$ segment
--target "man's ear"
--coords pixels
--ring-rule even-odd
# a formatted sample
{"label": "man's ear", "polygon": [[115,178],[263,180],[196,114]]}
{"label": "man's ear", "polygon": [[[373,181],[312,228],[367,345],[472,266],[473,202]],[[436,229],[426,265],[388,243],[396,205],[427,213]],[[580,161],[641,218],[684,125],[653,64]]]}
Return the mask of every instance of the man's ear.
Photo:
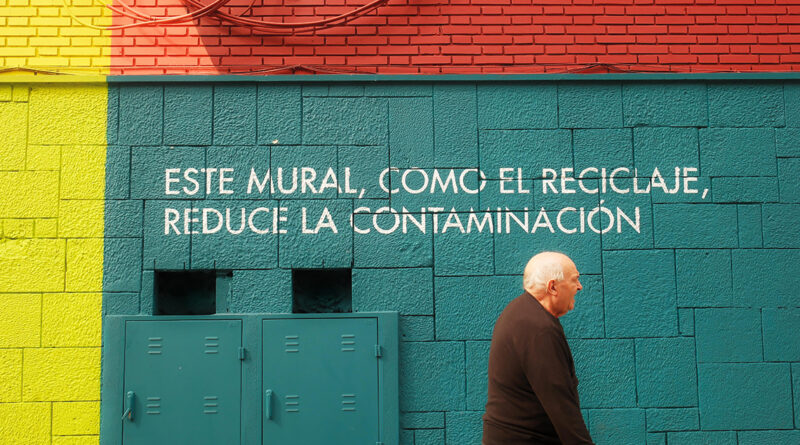
{"label": "man's ear", "polygon": [[547,284],[547,292],[550,293],[556,293],[556,289],[555,285],[556,281],[554,280],[550,280]]}

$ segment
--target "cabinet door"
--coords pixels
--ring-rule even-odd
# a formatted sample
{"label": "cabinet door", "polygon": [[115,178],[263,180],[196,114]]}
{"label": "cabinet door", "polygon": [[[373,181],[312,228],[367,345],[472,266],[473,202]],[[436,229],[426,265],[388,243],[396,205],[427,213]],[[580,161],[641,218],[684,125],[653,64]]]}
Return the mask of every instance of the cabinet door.
{"label": "cabinet door", "polygon": [[123,445],[155,445],[160,444],[183,445],[240,445],[241,413],[241,362],[239,358],[242,336],[241,320],[198,320],[194,321],[130,321],[126,323],[124,394],[133,393],[132,419],[127,417],[123,421]]}
{"label": "cabinet door", "polygon": [[337,319],[270,319],[263,323],[263,445],[373,445],[380,440],[378,393],[377,320],[370,318],[341,318]]}

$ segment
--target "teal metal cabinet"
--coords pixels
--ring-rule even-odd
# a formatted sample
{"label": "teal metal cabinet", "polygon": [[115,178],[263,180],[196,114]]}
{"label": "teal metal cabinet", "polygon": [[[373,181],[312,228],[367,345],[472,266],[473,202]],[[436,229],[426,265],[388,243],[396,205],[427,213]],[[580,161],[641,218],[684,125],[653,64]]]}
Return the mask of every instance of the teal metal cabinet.
{"label": "teal metal cabinet", "polygon": [[354,444],[374,444],[380,442],[378,382],[381,347],[378,342],[377,320],[373,318],[331,318],[327,319],[272,319],[263,321],[263,390],[264,410],[263,445]]}
{"label": "teal metal cabinet", "polygon": [[239,357],[242,337],[241,320],[195,321],[183,320],[169,323],[154,321],[130,321],[126,324],[124,385],[123,440],[124,445],[149,445],[161,443],[196,445],[240,444],[241,392],[242,363]]}
{"label": "teal metal cabinet", "polygon": [[234,314],[199,316],[107,316],[104,320],[101,420],[100,445],[399,445],[399,346],[397,313],[314,314]]}

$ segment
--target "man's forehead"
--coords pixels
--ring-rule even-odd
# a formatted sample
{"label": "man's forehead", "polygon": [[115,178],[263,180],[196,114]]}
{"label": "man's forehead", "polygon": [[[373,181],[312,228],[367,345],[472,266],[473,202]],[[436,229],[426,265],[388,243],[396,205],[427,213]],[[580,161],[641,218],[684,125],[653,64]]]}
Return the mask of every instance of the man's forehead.
{"label": "man's forehead", "polygon": [[569,257],[565,256],[564,255],[564,259],[563,263],[564,267],[564,272],[572,274],[579,275],[579,272],[576,265],[575,264]]}

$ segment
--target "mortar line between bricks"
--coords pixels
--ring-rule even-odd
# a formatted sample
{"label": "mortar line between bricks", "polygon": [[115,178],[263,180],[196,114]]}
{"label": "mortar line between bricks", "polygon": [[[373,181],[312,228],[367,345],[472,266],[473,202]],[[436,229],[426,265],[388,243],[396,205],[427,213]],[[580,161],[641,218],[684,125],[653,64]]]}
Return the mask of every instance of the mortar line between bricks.
{"label": "mortar line between bricks", "polygon": [[765,345],[764,317],[763,308],[759,308],[759,320],[760,324],[761,342],[761,362],[766,362]]}
{"label": "mortar line between bricks", "polygon": [[[132,199],[132,192],[131,194],[132,187],[132,176],[133,146],[126,146],[128,153],[127,177],[127,188],[126,199]],[[144,235],[144,224],[142,221],[142,238]],[[144,213],[144,204],[145,200],[143,197],[142,202],[142,208]]]}
{"label": "mortar line between bricks", "polygon": [[[467,410],[468,389],[467,374],[467,366],[468,368],[467,359],[467,343],[466,339],[463,343],[464,353],[463,352],[464,366],[461,368],[463,369],[464,395],[463,403],[461,409],[465,411]],[[445,430],[446,428],[446,416],[445,414]]]}
{"label": "mortar line between bricks", "polygon": [[[625,126],[624,99],[623,96],[623,83],[619,81],[618,86],[620,100],[619,105],[621,120],[620,124],[623,129]],[[631,130],[631,152],[633,152],[632,129]],[[632,165],[635,166],[635,163]]]}
{"label": "mortar line between bricks", "polygon": [[[144,226],[145,212],[146,208],[145,199],[136,200],[134,201],[139,201],[139,206],[141,210],[141,217],[139,223],[140,228],[138,236],[133,238],[139,238],[141,244],[141,252],[144,253],[144,241],[145,231]],[[143,257],[141,262],[142,266],[142,270],[144,270],[144,259]]]}
{"label": "mortar line between bricks", "polygon": [[[677,249],[673,249],[673,285],[674,291],[673,296],[673,300],[675,305],[677,336],[679,338],[681,337],[680,320],[678,304],[677,298],[678,290],[677,277],[678,273],[677,266]],[[652,209],[651,212],[652,215]]]}
{"label": "mortar line between bricks", "polygon": [[[391,120],[390,116],[392,99],[388,97],[382,97],[385,101],[386,113],[386,141],[385,148],[387,156],[387,167],[391,167]],[[351,212],[355,210],[355,199],[353,199],[353,203],[351,206]],[[337,146],[337,172],[338,170],[338,148]],[[351,263],[354,263],[354,254],[351,259]],[[355,230],[352,230],[353,234],[353,239],[355,235]],[[354,249],[350,251],[354,253]],[[391,200],[390,202],[390,208],[391,206]],[[366,94],[366,91],[363,93]]]}
{"label": "mortar line between bricks", "polygon": [[306,98],[303,90],[305,86],[301,85],[299,87],[299,103],[300,107],[299,126],[300,138],[298,142],[301,146],[304,145],[304,130],[305,132],[304,123],[304,105]]}
{"label": "mortar line between bricks", "polygon": [[[773,152],[775,156],[774,158],[775,166],[775,176],[769,175],[761,175],[761,177],[775,177],[777,182],[779,183],[778,179],[780,174],[779,169],[777,151],[777,128],[774,127],[770,128],[774,145],[773,146],[774,151]],[[778,202],[781,202],[780,197],[780,192],[778,195]]]}
{"label": "mortar line between bricks", "polygon": [[254,142],[254,146],[258,148],[260,135],[259,130],[260,126],[259,125],[259,99],[260,95],[261,87],[260,85],[256,84],[254,89],[255,93],[254,92],[255,98],[255,107],[254,114],[255,124],[254,135],[255,137]]}
{"label": "mortar line between bricks", "polygon": [[[444,444],[448,443],[447,442],[447,411],[446,411],[444,412],[443,413],[443,424],[442,433],[443,431]],[[466,410],[466,401],[465,399],[464,409]],[[466,340],[465,342],[465,353],[466,351]],[[466,371],[465,373],[465,379],[466,377]],[[465,393],[465,398],[466,396],[466,391]]]}
{"label": "mortar line between bricks", "polygon": [[742,206],[740,204],[736,204],[736,217],[737,239],[737,248],[742,248],[741,244],[741,235],[742,230],[739,210]]}
{"label": "mortar line between bricks", "polygon": [[[23,164],[26,170],[28,170],[27,157],[28,148],[30,144],[30,94],[28,100],[25,104],[26,112],[26,137]],[[12,101],[13,99],[13,87],[12,88]]]}
{"label": "mortar line between bricks", "polygon": [[436,311],[436,288],[437,278],[433,267],[431,267],[432,283],[432,301],[433,305],[432,310],[432,316],[433,342],[437,342],[437,331],[436,326],[437,322]]}
{"label": "mortar line between bricks", "polygon": [[[603,338],[607,338],[606,325],[605,302],[605,284],[602,273],[600,275],[601,299],[601,303],[602,321],[603,319],[602,328],[602,334]],[[600,242],[600,271],[604,270],[604,258],[602,240],[602,235],[601,233]]]}
{"label": "mortar line between bricks", "polygon": [[696,393],[697,400],[698,418],[698,429],[702,431],[702,409],[700,401],[699,390],[700,383],[699,366],[698,352],[697,343],[697,330],[696,328],[697,312],[695,309],[691,309],[692,313],[692,318],[693,326],[692,330],[693,334],[692,338],[693,340],[695,351],[694,357],[696,377],[697,378]]}
{"label": "mortar line between bricks", "polygon": [[393,153],[392,146],[392,133],[391,129],[392,123],[391,113],[392,107],[392,102],[396,102],[390,97],[386,97],[387,109],[386,117],[387,127],[387,137],[386,146],[387,162],[386,166],[387,168],[392,166]]}
{"label": "mortar line between bricks", "polygon": [[[732,299],[731,305],[735,307],[739,303],[735,293],[735,286],[734,282],[735,278],[733,264],[734,263],[733,258],[733,249],[727,249],[728,256],[729,262],[729,270],[731,278],[731,286],[730,290]],[[696,337],[696,332],[694,334]],[[738,210],[737,213],[738,216]]]}
{"label": "mortar line between bricks", "polygon": [[798,420],[796,408],[794,389],[794,385],[793,370],[794,367],[790,362],[789,367],[790,389],[791,398],[792,402],[792,415],[794,428],[800,428],[800,424],[798,424]]}
{"label": "mortar line between bricks", "polygon": [[[436,114],[436,100],[437,92],[436,83],[431,86],[431,104],[432,138],[432,157],[433,165],[436,166],[436,153],[437,149],[436,136],[436,121],[437,123]],[[480,154],[480,145],[479,145],[478,153]],[[390,186],[391,184],[391,174],[390,177]]]}
{"label": "mortar line between bricks", "polygon": [[[704,84],[706,92],[706,104],[705,102],[706,110],[706,117],[705,128],[709,128],[711,119],[710,114],[710,109],[709,86],[709,81],[705,81]],[[699,136],[698,139],[698,155],[699,153],[699,140]]]}
{"label": "mortar line between bricks", "polygon": [[[278,233],[276,239],[276,263],[275,268],[279,269],[283,268],[281,264],[280,245],[281,247],[282,234],[280,233],[281,227],[281,223],[279,220],[278,225]],[[291,279],[290,279],[292,287],[292,306],[294,306],[294,277],[292,271],[292,267],[288,267],[289,272]],[[279,199],[275,201],[278,209],[282,208],[282,202],[285,200]],[[270,149],[270,167],[271,165],[271,158],[272,152]],[[351,293],[352,291],[352,274],[351,276]],[[287,227],[288,230],[288,221],[286,221]],[[352,293],[351,295],[351,305],[352,303]]]}
{"label": "mortar line between bricks", "polygon": [[[144,272],[145,274],[144,265],[144,258],[143,253],[140,267],[139,290],[136,295],[137,307],[137,315],[142,315],[142,295],[144,292]],[[143,237],[140,241],[140,252],[144,252],[144,244]],[[155,290],[153,290],[153,295],[155,295]]]}
{"label": "mortar line between bricks", "polygon": [[556,115],[556,128],[561,128],[560,123],[560,110],[559,103],[561,82],[556,82]]}
{"label": "mortar line between bricks", "polygon": [[[633,370],[635,375],[634,382],[634,387],[635,401],[636,407],[639,407],[638,391],[639,381],[639,376],[637,371],[636,350],[636,340],[632,338],[632,343],[633,349],[632,353],[633,363]],[[646,417],[646,411],[645,414]]]}
{"label": "mortar line between bricks", "polygon": [[[491,236],[492,244],[491,256],[492,260],[492,272],[493,276],[497,276],[496,257],[495,253],[497,248],[496,243],[496,233],[492,233],[492,238]],[[480,132],[478,129],[476,139],[479,147],[478,154],[478,169],[481,170],[481,152],[480,148],[481,144],[480,139]],[[483,203],[479,194],[479,201],[480,207],[483,207]]]}
{"label": "mortar line between bricks", "polygon": [[[781,84],[781,93],[783,104],[783,124],[782,128],[787,128],[786,121],[787,121],[786,116],[787,105],[786,102],[786,96],[785,92],[786,88],[786,83],[784,80]],[[777,133],[773,128],[773,137],[776,143],[776,154],[777,152]]]}
{"label": "mortar line between bricks", "polygon": [[[114,125],[115,127],[115,131],[114,144],[118,145],[120,141],[120,111],[121,107],[120,104],[121,90],[118,86],[114,88],[115,94],[114,92],[115,98],[114,103],[116,108],[116,112],[114,113],[115,119]],[[108,140],[107,143],[108,146]]]}
{"label": "mortar line between bricks", "polygon": [[[571,162],[573,170],[574,172],[575,164],[575,151],[574,146],[575,146],[574,142],[575,136],[575,129],[573,128],[574,129],[569,129],[570,139],[570,148]],[[598,207],[599,205],[599,196],[598,198]],[[535,197],[535,192],[534,195]]]}
{"label": "mortar line between bricks", "polygon": [[[211,87],[211,102],[210,106],[211,110],[211,115],[210,138],[210,142],[209,146],[214,146],[215,142],[215,117],[216,109],[215,105],[216,91],[217,86],[212,84]],[[205,166],[208,168],[208,165]],[[207,157],[206,160],[207,163]]]}
{"label": "mortar line between bricks", "polygon": [[474,115],[476,127],[475,126],[476,136],[476,151],[479,156],[480,151],[480,147],[477,143],[478,142],[477,138],[477,134],[480,130],[479,119],[478,92],[478,84],[474,83],[472,87],[472,98],[474,105]]}
{"label": "mortar line between bricks", "polygon": [[[654,203],[653,202],[652,195],[648,193],[649,197],[649,208],[651,217],[652,231],[651,235],[652,249],[656,249],[655,235],[656,231],[655,224]],[[677,294],[677,285],[676,287],[676,296]]]}
{"label": "mortar line between bricks", "polygon": [[40,321],[40,326],[38,347],[40,348],[42,347],[43,325],[44,300],[44,293],[40,293],[40,305],[39,309]]}
{"label": "mortar line between bricks", "polygon": [[[69,256],[67,239],[60,236],[61,221],[58,221],[58,215],[57,218],[57,226],[56,239],[60,239],[63,241],[64,251],[64,258],[63,262],[64,266],[63,275],[63,283],[62,292],[66,292],[67,280],[68,254]],[[62,168],[64,160],[64,152],[63,147],[60,147],[58,156],[59,158],[58,181],[57,191],[58,213],[60,215],[61,205],[60,193],[61,191],[61,185],[63,174],[63,170]],[[41,325],[40,327],[40,341],[41,339]]]}
{"label": "mortar line between bricks", "polygon": [[[634,128],[630,127],[632,128],[629,128],[630,133],[628,134],[630,135],[631,151],[632,167],[636,172],[636,156],[634,136]],[[624,109],[623,111],[623,126],[624,124],[625,117],[624,114]],[[651,197],[651,201],[652,203],[652,199]],[[652,219],[652,215],[651,213],[651,217]]]}
{"label": "mortar line between bricks", "polygon": [[24,346],[19,348],[21,356],[20,378],[20,382],[18,390],[19,398],[19,402],[22,403],[24,394],[23,392],[24,384],[24,374],[25,350]]}

